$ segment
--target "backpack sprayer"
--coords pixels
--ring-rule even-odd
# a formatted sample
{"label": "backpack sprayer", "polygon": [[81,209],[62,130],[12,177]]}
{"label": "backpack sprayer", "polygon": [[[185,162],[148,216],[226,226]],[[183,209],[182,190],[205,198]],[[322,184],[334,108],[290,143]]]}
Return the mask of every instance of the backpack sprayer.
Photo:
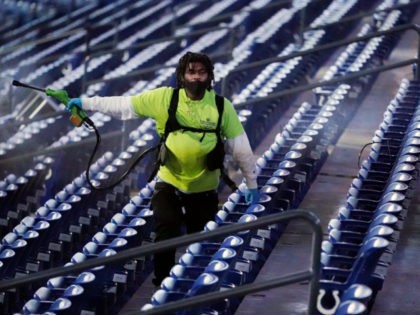
{"label": "backpack sprayer", "polygon": [[[77,127],[84,125],[89,128],[93,128],[95,132],[97,141],[90,157],[86,171],[86,178],[89,185],[92,189],[97,190],[106,190],[115,186],[121,182],[127,176],[140,160],[146,156],[146,154],[158,148],[158,146],[153,146],[149,148],[142,152],[134,162],[120,177],[116,182],[106,186],[96,186],[91,182],[89,172],[92,162],[101,141],[100,135],[96,127],[93,122],[82,109],[77,106],[72,106],[71,111],[70,121]],[[13,79],[12,85],[15,86],[27,88],[45,93],[48,96],[50,96],[67,106],[70,100],[66,90],[62,90],[44,89],[14,80]]]}

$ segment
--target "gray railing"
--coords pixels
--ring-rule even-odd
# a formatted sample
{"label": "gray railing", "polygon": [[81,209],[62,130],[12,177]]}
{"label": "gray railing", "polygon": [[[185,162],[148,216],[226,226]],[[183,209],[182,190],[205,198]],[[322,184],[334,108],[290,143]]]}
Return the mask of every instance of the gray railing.
{"label": "gray railing", "polygon": [[226,291],[214,292],[166,304],[144,312],[147,314],[156,314],[183,309],[227,298],[246,295],[251,293],[286,285],[306,280],[309,280],[309,291],[308,314],[313,314],[316,309],[316,300],[318,292],[320,265],[321,244],[323,236],[322,228],[318,217],[310,211],[297,209],[290,211],[264,216],[255,221],[244,223],[239,223],[221,227],[210,232],[190,234],[156,243],[144,245],[123,251],[114,256],[94,258],[74,265],[54,268],[38,272],[30,275],[8,280],[2,280],[0,283],[0,292],[14,288],[18,288],[26,285],[35,282],[86,270],[95,267],[105,265],[113,265],[124,262],[131,259],[137,258],[196,242],[203,241],[218,237],[226,236],[244,230],[250,230],[282,222],[299,219],[306,221],[312,227],[311,261],[309,269],[265,281],[243,285]]}
{"label": "gray railing", "polygon": [[[356,42],[365,41],[369,39],[386,35],[404,32],[410,30],[416,31],[419,40],[417,53],[417,57],[388,65],[379,66],[328,80],[296,87],[279,92],[271,94],[265,97],[258,98],[235,104],[235,108],[264,102],[268,100],[275,99],[284,96],[310,90],[314,88],[326,85],[345,82],[352,80],[356,78],[405,66],[415,64],[417,69],[414,75],[414,79],[420,80],[420,26],[416,24],[404,24],[385,31],[379,31],[355,38],[345,39],[322,45],[318,47],[298,52],[288,54],[286,56],[267,58],[263,60],[242,65],[232,70],[223,78],[221,83],[222,95],[226,95],[226,86],[231,76],[235,73],[277,62],[282,62],[296,57],[305,56],[322,51],[350,44]],[[159,65],[141,69],[116,78],[104,79],[98,79],[90,81],[85,81],[84,85],[103,82],[108,82],[136,76],[153,72],[157,70],[175,67],[172,65],[165,66]]]}
{"label": "gray railing", "polygon": [[331,84],[345,82],[359,77],[392,69],[412,64],[417,64],[417,70],[414,76],[416,80],[420,79],[420,27],[416,24],[404,24],[388,30],[374,32],[366,35],[348,39],[340,40],[314,48],[289,54],[285,56],[269,58],[263,60],[250,63],[240,66],[230,71],[222,81],[222,96],[226,91],[226,86],[230,76],[231,76],[235,73],[266,65],[275,62],[281,62],[298,57],[307,55],[321,51],[339,47],[356,42],[365,41],[369,39],[386,35],[403,32],[409,30],[414,30],[417,34],[419,40],[417,54],[417,58],[415,58],[400,62],[385,66],[381,66],[345,75],[341,77],[297,87],[286,90],[276,93],[272,93],[267,97],[249,100],[243,103],[234,104],[236,107],[253,104],[287,95],[305,91],[318,87]]}

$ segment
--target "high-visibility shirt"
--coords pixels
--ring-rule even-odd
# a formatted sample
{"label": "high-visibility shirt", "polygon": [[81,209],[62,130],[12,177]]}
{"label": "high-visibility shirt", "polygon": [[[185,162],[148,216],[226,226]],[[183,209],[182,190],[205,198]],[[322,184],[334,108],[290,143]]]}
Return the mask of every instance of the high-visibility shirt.
{"label": "high-visibility shirt", "polygon": [[[216,134],[212,132],[203,133],[183,130],[170,132],[166,141],[168,152],[165,162],[160,168],[157,174],[159,178],[185,192],[199,192],[216,189],[219,183],[220,170],[209,171],[206,166],[206,156],[215,147],[217,140]],[[192,100],[187,97],[184,89],[180,89],[176,118],[181,125],[195,128],[215,130],[218,122],[218,111],[215,101],[215,90],[207,91],[201,100]],[[168,117],[168,110],[172,94],[173,88],[169,87],[162,87],[132,96],[132,104],[135,113],[142,116],[150,117],[156,121],[156,129],[159,135],[163,135]],[[245,131],[231,103],[225,98],[221,126],[221,136],[228,139],[237,137]]]}

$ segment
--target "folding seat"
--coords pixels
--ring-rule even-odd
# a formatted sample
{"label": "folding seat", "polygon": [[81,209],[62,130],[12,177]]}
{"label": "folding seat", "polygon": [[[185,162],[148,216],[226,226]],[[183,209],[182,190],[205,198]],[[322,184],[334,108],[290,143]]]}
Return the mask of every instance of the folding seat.
{"label": "folding seat", "polygon": [[383,177],[372,176],[372,173],[368,172],[366,169],[362,168],[359,171],[359,172],[357,177],[363,181],[363,185],[368,185],[369,187],[372,185],[383,187],[385,187],[385,186],[388,181],[393,182],[400,182],[408,184],[413,180],[413,177],[409,174],[405,172],[398,172],[390,174],[391,177],[387,177],[384,181]]}
{"label": "folding seat", "polygon": [[370,303],[373,298],[373,290],[369,287],[363,284],[355,283],[354,283],[344,290],[344,291],[341,295],[340,300],[340,304],[350,300],[351,301],[357,301],[361,303],[366,306],[370,304]]}
{"label": "folding seat", "polygon": [[81,187],[79,182],[73,180],[72,182],[68,184],[64,187],[64,191],[69,195],[74,195],[80,197],[82,200],[84,207],[90,207],[95,205],[95,201],[97,201],[97,197],[93,196],[92,192],[90,188],[83,185],[82,183]]}
{"label": "folding seat", "polygon": [[[259,217],[269,214],[266,207],[260,204],[249,205],[245,212],[232,211],[228,212],[224,210],[221,210],[216,213],[215,219],[216,223],[220,225],[243,221],[245,219],[243,216],[244,214]],[[268,244],[265,245],[271,244],[272,247],[277,240],[280,233],[281,225],[273,224],[266,228],[260,228],[255,231],[255,235],[264,239],[260,241]]]}
{"label": "folding seat", "polygon": [[374,210],[376,211],[356,209],[351,209],[344,207],[340,207],[338,215],[338,220],[343,220],[350,219],[364,221],[370,221],[375,220],[375,218],[382,214],[390,214],[394,216],[399,220],[403,221],[406,215],[406,210],[399,204],[391,202],[386,202]]}
{"label": "folding seat", "polygon": [[321,274],[321,286],[325,284],[328,285],[328,282],[347,283],[359,283],[367,285],[371,287],[375,290],[382,284],[387,267],[381,267],[378,263],[381,256],[388,246],[389,242],[381,237],[372,237],[366,241],[355,257],[331,255],[327,255],[326,264],[322,267]]}
{"label": "folding seat", "polygon": [[[81,311],[84,304],[84,296],[85,294],[83,286],[72,284],[65,288],[41,287],[35,291],[33,298],[41,302],[41,309],[46,307],[48,310],[52,310],[53,304],[58,298],[62,298],[67,300],[71,302],[70,306],[66,305],[69,303],[66,303],[65,307],[58,305],[54,306],[54,308],[57,308],[60,312],[66,310],[67,314],[71,314],[70,311],[77,313]],[[42,305],[45,304],[45,306]]]}
{"label": "folding seat", "polygon": [[111,223],[117,224],[116,225],[120,228],[118,229],[128,228],[132,228],[136,230],[137,232],[141,234],[147,221],[142,218],[138,217],[130,218],[132,217],[126,217],[124,214],[120,213],[116,213],[111,219]]}
{"label": "folding seat", "polygon": [[221,247],[227,248],[231,248],[235,249],[243,245],[244,243],[243,239],[236,235],[230,235],[223,239],[222,242],[213,242],[207,241],[192,243],[187,247],[186,252],[188,252],[206,255],[212,255]]}
{"label": "folding seat", "polygon": [[[111,287],[114,285],[114,276],[121,273],[123,279],[126,275],[120,266],[108,266],[102,265],[92,268],[88,270],[95,275],[95,283],[98,288]],[[71,263],[75,263],[82,262],[95,257],[107,257],[118,254],[115,250],[111,248],[106,248],[99,251],[95,250],[94,245],[92,249],[87,246],[83,247],[83,252],[78,252],[71,257]],[[100,295],[104,292],[95,292]]]}
{"label": "folding seat", "polygon": [[[36,212],[34,218],[33,216],[34,222],[32,225],[35,225],[35,222],[40,221],[45,221],[49,223],[50,224],[48,237],[49,241],[58,240],[59,238],[59,234],[64,231],[62,229],[63,223],[62,212],[49,210],[44,207],[40,207]],[[44,212],[42,211],[45,210]]]}
{"label": "folding seat", "polygon": [[396,216],[389,214],[383,213],[376,216],[373,216],[371,220],[363,221],[359,219],[343,219],[339,220],[335,219],[330,220],[328,224],[328,229],[329,231],[333,229],[354,231],[362,233],[366,233],[367,230],[377,225],[387,225],[396,230],[401,230],[401,224]]}
{"label": "folding seat", "polygon": [[95,255],[105,249],[111,249],[116,251],[120,251],[126,249],[128,245],[128,241],[124,238],[118,236],[118,234],[111,235],[103,232],[98,232],[92,237],[92,241],[86,244],[85,248],[89,243],[90,248],[95,248],[90,244],[94,243],[96,246],[96,250],[91,254]]}
{"label": "folding seat", "polygon": [[[261,185],[260,190],[261,193],[263,186],[264,188],[263,190],[265,194],[266,192],[266,188],[270,188],[269,195],[270,193],[269,199],[263,202],[263,205],[267,203],[271,204],[271,201],[277,197],[279,191],[282,191],[285,180],[282,177],[273,175],[274,176],[266,176],[268,177],[263,180],[265,181],[264,185]],[[271,188],[272,187],[276,188],[275,189],[275,190]],[[256,179],[260,178],[260,176]],[[268,204],[267,207],[269,207]]]}
{"label": "folding seat", "polygon": [[[250,262],[248,260],[238,257],[235,262],[233,266],[230,266],[228,262],[216,259],[211,260],[204,270],[204,272],[212,273],[216,275],[220,278],[221,282],[221,288],[230,288],[238,286],[246,282],[247,274],[249,267]],[[244,263],[246,266],[245,271],[241,270],[241,265],[242,267]]]}
{"label": "folding seat", "polygon": [[[243,271],[250,273],[250,272],[254,271],[262,265],[266,258],[266,256],[271,249],[272,244],[270,239],[266,239],[267,231],[270,231],[270,229],[267,230],[263,229],[258,229],[254,231],[241,231],[236,234],[244,240],[244,245],[242,249],[238,254],[239,257],[243,257],[250,262],[243,262],[243,264],[238,264],[237,267],[242,269],[237,269]],[[238,219],[237,223],[243,223],[252,221],[257,219],[256,215],[250,214],[244,214]],[[205,230],[210,231],[217,228],[218,224],[214,221],[210,221],[205,225]],[[223,224],[229,224],[228,222]],[[255,276],[255,273],[251,275]]]}
{"label": "folding seat", "polygon": [[90,291],[96,289],[95,280],[95,275],[91,272],[85,271],[81,273],[73,276],[73,275],[60,276],[52,278],[47,281],[46,287],[58,291],[64,291],[68,286],[72,285],[76,285],[81,286],[84,290],[84,295],[89,295]]}
{"label": "folding seat", "polygon": [[183,299],[185,297],[185,293],[181,292],[164,290],[165,289],[159,289],[152,295],[150,303],[152,307],[154,307],[168,303],[172,301],[175,301]]}
{"label": "folding seat", "polygon": [[81,196],[79,196],[74,194],[70,194],[68,193],[63,189],[55,195],[54,199],[59,203],[66,203],[71,205],[72,209],[73,209],[68,218],[70,222],[70,223],[74,223],[78,220],[80,212],[83,208],[82,200]]}
{"label": "folding seat", "polygon": [[46,229],[47,231],[42,234],[46,237],[39,239],[43,241],[38,246],[48,246],[49,242],[53,241],[57,241],[62,230],[62,216],[61,212],[51,211],[44,207],[40,207],[35,214],[35,216],[27,216],[21,220],[22,225],[35,230],[40,228],[42,226],[43,222],[48,223],[48,226],[43,226],[42,230]]}
{"label": "folding seat", "polygon": [[[185,298],[191,297],[207,293],[218,291],[220,284],[220,279],[216,275],[209,273],[205,273],[200,274],[200,275],[194,282],[190,290],[186,293]],[[198,306],[191,309],[187,309],[182,311],[182,315],[196,314],[200,313],[205,313],[207,309],[212,307],[212,305],[206,305],[202,306]]]}
{"label": "folding seat", "polygon": [[20,238],[14,233],[10,232],[4,236],[1,242],[0,249],[0,251],[4,251],[6,249],[10,249],[14,251],[14,264],[15,264],[17,268],[22,267],[23,267],[25,262],[26,262],[26,256],[28,248],[27,249],[27,244],[28,244],[26,240],[22,238]]}
{"label": "folding seat", "polygon": [[136,218],[141,208],[137,208],[139,207],[131,201],[125,205],[124,206],[121,211],[121,214],[125,216],[127,218]]}
{"label": "folding seat", "polygon": [[404,221],[406,217],[407,213],[407,209],[405,208],[400,204],[391,202],[381,204],[376,210],[375,213],[374,218],[382,214],[391,214],[398,218],[399,220]]}
{"label": "folding seat", "polygon": [[204,268],[203,266],[193,266],[195,265],[187,266],[179,264],[175,264],[170,271],[170,276],[166,277],[162,282],[160,288],[164,289],[171,292],[180,292],[185,294],[192,286],[196,278],[203,272]]}
{"label": "folding seat", "polygon": [[141,232],[139,233],[136,229],[129,227],[125,228],[124,228],[118,233],[117,237],[126,240],[127,243],[126,243],[125,247],[120,249],[121,250],[140,246],[142,242],[142,236]]}
{"label": "folding seat", "polygon": [[138,194],[131,198],[129,202],[137,207],[150,207],[150,198],[144,198],[144,199]]}
{"label": "folding seat", "polygon": [[69,203],[64,202],[60,202],[54,199],[49,199],[44,203],[44,207],[45,207],[51,211],[55,211],[61,214],[62,216],[62,221],[64,225],[63,230],[65,225],[66,226],[70,225],[71,218],[73,215],[73,208],[71,204]]}
{"label": "folding seat", "polygon": [[150,200],[153,194],[155,181],[153,182],[148,184],[139,191],[139,195],[143,200],[148,199]]}
{"label": "folding seat", "polygon": [[409,187],[406,183],[396,182],[390,182],[387,186],[382,189],[378,187],[375,189],[371,189],[363,188],[363,183],[360,181],[353,181],[352,186],[349,190],[347,196],[349,197],[351,196],[355,198],[361,199],[365,199],[375,201],[379,204],[381,197],[387,195],[388,193],[395,192],[405,195],[409,188]]}
{"label": "folding seat", "polygon": [[[260,195],[260,199],[259,197],[258,203],[266,208],[269,208],[269,205],[272,204],[273,199],[275,198],[278,192],[278,188],[274,186],[267,183],[267,184],[263,186],[259,189]],[[275,182],[273,179],[272,182]]]}
{"label": "folding seat", "polygon": [[231,272],[229,276],[231,282],[236,283],[243,282],[246,277],[246,273],[248,273],[253,268],[250,260],[241,256],[245,254],[245,246],[244,242],[242,238],[236,235],[232,235],[225,238],[221,243],[217,242],[209,242],[193,243],[187,247],[186,252],[193,256],[197,255],[198,256],[207,257],[211,259],[221,248],[231,248],[235,250],[237,257],[231,262],[235,263],[233,265],[234,269],[231,269]]}
{"label": "folding seat", "polygon": [[[146,221],[146,223],[144,226],[142,235],[142,239],[149,242],[154,240],[154,221],[153,212],[154,211],[149,208],[142,208],[138,209],[138,212],[135,217],[140,218]],[[121,212],[125,215],[129,214],[128,213],[124,211],[124,208]]]}
{"label": "folding seat", "polygon": [[357,252],[362,245],[366,239],[369,239],[376,236],[381,237],[389,241],[390,243],[388,247],[387,252],[391,253],[395,252],[396,244],[399,238],[399,232],[386,225],[376,225],[368,230],[366,233],[357,232],[353,231],[345,231],[334,229],[329,232],[329,240],[333,246],[330,250],[329,254],[336,253],[343,254],[347,252]]}
{"label": "folding seat", "polygon": [[[229,263],[225,261],[216,259],[211,259],[207,265],[202,267],[193,265],[189,266],[181,265],[179,264],[174,266],[171,270],[169,280],[163,281],[161,287],[171,291],[177,290],[181,292],[186,292],[191,289],[193,285],[195,280],[203,273],[210,273],[215,275],[219,277],[219,279],[224,279],[227,274],[232,272]],[[235,284],[228,283],[227,286],[234,286]]]}
{"label": "folding seat", "polygon": [[347,300],[339,304],[335,312],[336,315],[367,315],[368,313],[368,308],[362,303],[358,301],[352,300]]}
{"label": "folding seat", "polygon": [[6,248],[7,249],[3,249],[0,253],[0,262],[2,263],[2,267],[0,270],[0,279],[11,278],[14,276],[15,272],[15,255],[16,255],[14,250]]}
{"label": "folding seat", "polygon": [[35,314],[39,314],[43,313],[48,314],[52,313],[53,314],[65,314],[72,315],[70,308],[71,308],[71,303],[69,299],[59,298],[53,301],[44,301],[38,300],[33,298],[27,301],[22,308],[21,313],[25,315]]}
{"label": "folding seat", "polygon": [[398,192],[404,194],[408,191],[409,187],[406,183],[397,181],[391,181],[385,185],[376,185],[373,183],[370,185],[366,185],[369,183],[366,183],[359,178],[355,178],[352,182],[347,195],[348,196],[358,197],[364,199],[378,199],[381,195],[385,195],[389,192]]}
{"label": "folding seat", "polygon": [[251,205],[250,205],[247,209],[245,213],[247,214],[251,214],[256,216],[259,217],[263,216],[267,214],[267,208],[263,205],[259,203]]}
{"label": "folding seat", "polygon": [[399,192],[394,192],[392,191],[387,193],[382,196],[378,200],[370,199],[364,199],[351,196],[347,198],[346,206],[350,209],[354,209],[369,210],[374,211],[375,209],[383,204],[390,202],[401,204],[404,208],[406,200],[406,196]]}
{"label": "folding seat", "polygon": [[278,169],[278,164],[280,159],[275,159],[274,156],[269,157],[269,154],[264,154],[266,155],[262,157],[258,159],[257,158],[256,166],[258,170],[258,175],[267,176],[271,176],[274,171]]}
{"label": "folding seat", "polygon": [[46,249],[49,241],[49,237],[48,233],[50,232],[50,224],[48,221],[44,220],[35,220],[29,216],[22,219],[21,223],[25,225],[30,229],[37,232],[38,234],[36,238],[36,244],[37,248],[34,250]]}
{"label": "folding seat", "polygon": [[234,259],[237,257],[237,253],[234,249],[230,248],[219,248],[212,256],[199,254],[188,252],[182,255],[179,259],[179,264],[185,266],[191,266],[204,267],[208,265],[210,261],[215,259],[224,261],[228,263],[233,263]]}
{"label": "folding seat", "polygon": [[[404,126],[408,126],[408,125],[412,119],[413,115],[413,111],[409,110],[408,112],[404,111],[402,111],[397,108],[391,103],[387,108],[384,114],[384,122],[394,121],[394,118],[396,123]],[[386,129],[386,124],[382,125],[383,124],[379,125],[381,126],[380,130],[383,131],[384,135],[386,135],[386,137],[395,137],[399,139],[402,139],[405,133],[405,132],[398,131],[394,132]]]}
{"label": "folding seat", "polygon": [[297,143],[292,146],[290,151],[285,155],[285,160],[292,161],[297,164],[294,170],[295,174],[294,177],[302,181],[304,185],[312,180],[315,160],[308,156],[307,145],[302,143]]}

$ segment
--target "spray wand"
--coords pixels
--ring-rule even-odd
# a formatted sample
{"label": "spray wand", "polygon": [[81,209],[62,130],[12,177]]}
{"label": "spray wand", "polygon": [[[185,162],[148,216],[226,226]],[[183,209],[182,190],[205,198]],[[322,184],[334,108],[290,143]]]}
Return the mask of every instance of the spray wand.
{"label": "spray wand", "polygon": [[[106,190],[111,188],[115,186],[125,179],[128,174],[132,171],[138,162],[142,159],[149,153],[157,150],[158,146],[154,146],[147,149],[141,153],[134,162],[120,177],[117,181],[113,183],[106,186],[96,186],[91,182],[89,174],[90,167],[99,145],[101,141],[100,135],[97,129],[92,121],[86,114],[82,109],[76,106],[72,106],[71,111],[71,115],[70,120],[76,127],[80,127],[84,123],[89,127],[93,128],[95,132],[97,141],[88,162],[88,165],[86,171],[86,175],[87,181],[90,187],[95,190]],[[62,90],[45,89],[41,88],[17,81],[18,80],[13,80],[12,85],[31,89],[39,91],[45,93],[45,94],[54,98],[60,102],[67,106],[70,99],[66,91]]]}
{"label": "spray wand", "polygon": [[[70,99],[66,91],[64,90],[54,90],[49,88],[45,89],[34,86],[14,80],[13,79],[12,85],[31,89],[39,91],[44,93],[48,96],[50,96],[67,106]],[[76,127],[80,127],[85,121],[88,125],[92,126],[93,123],[82,109],[76,106],[72,106],[70,120]]]}

